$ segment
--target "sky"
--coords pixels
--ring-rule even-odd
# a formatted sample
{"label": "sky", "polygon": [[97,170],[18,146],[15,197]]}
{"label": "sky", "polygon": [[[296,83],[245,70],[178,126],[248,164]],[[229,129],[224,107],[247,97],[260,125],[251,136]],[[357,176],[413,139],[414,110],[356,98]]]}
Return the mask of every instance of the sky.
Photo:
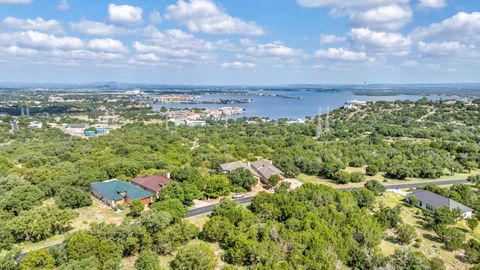
{"label": "sky", "polygon": [[138,0],[0,0],[0,82],[41,83],[83,83],[112,81],[130,83],[234,85],[332,84],[394,83],[480,83],[480,1],[474,0]]}

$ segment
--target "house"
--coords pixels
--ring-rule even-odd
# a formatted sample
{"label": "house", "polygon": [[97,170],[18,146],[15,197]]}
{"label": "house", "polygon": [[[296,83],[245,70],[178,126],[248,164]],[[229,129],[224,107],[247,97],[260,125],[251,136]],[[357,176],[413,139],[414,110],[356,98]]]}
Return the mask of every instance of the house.
{"label": "house", "polygon": [[128,182],[115,179],[105,181],[92,183],[90,187],[90,191],[95,197],[103,202],[107,205],[112,207],[116,207],[122,205],[127,205],[134,200],[140,200],[143,204],[148,204],[152,202],[153,193],[145,190]]}
{"label": "house", "polygon": [[198,120],[186,120],[186,122],[187,126],[192,127],[202,126],[206,126],[206,121]]}
{"label": "house", "polygon": [[417,202],[417,206],[423,209],[432,210],[446,206],[447,207],[452,210],[459,209],[462,213],[462,218],[468,218],[472,217],[473,209],[470,208],[456,201],[427,190],[415,190],[408,195],[408,197],[412,197],[416,198]]}
{"label": "house", "polygon": [[43,127],[43,123],[39,121],[33,121],[29,123],[29,127],[32,128],[36,128],[41,129]]}
{"label": "house", "polygon": [[232,162],[228,163],[225,163],[220,165],[222,172],[227,173],[231,173],[235,170],[239,168],[244,168],[250,171],[254,177],[260,180],[260,175],[252,168],[250,163],[242,162]]}
{"label": "house", "polygon": [[151,175],[153,176],[145,176],[137,177],[131,180],[131,183],[136,186],[144,189],[158,196],[159,191],[166,185],[170,183],[171,181],[168,174],[167,176]]}
{"label": "house", "polygon": [[272,161],[266,160],[260,160],[258,161],[252,162],[251,165],[256,172],[260,175],[260,180],[264,182],[268,182],[267,181],[270,177],[274,175],[278,175],[279,176],[281,180],[285,179],[283,172],[273,165]]}
{"label": "house", "polygon": [[352,100],[345,103],[344,108],[349,109],[355,109],[359,108],[364,107],[367,105],[367,102],[365,101]]}
{"label": "house", "polygon": [[66,129],[67,129],[72,132],[83,133],[89,126],[86,124],[68,124],[67,126],[66,124]]}

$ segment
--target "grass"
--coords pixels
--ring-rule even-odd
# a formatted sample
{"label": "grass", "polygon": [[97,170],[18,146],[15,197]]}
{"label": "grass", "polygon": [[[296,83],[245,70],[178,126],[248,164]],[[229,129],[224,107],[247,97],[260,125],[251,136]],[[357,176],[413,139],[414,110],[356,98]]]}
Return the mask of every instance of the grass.
{"label": "grass", "polygon": [[[387,185],[394,184],[420,183],[435,183],[435,181],[443,180],[447,180],[466,179],[468,176],[480,174],[480,169],[476,169],[478,170],[473,170],[469,173],[459,173],[452,175],[446,175],[441,177],[437,179],[409,178],[403,180],[387,179],[384,175],[380,173],[374,176],[365,176],[366,181],[371,180],[377,180],[382,183]],[[341,188],[360,187],[364,185],[364,183],[350,183],[342,185],[335,183],[331,180],[309,175],[302,174],[297,177],[297,179],[305,183],[309,183],[322,184],[329,186],[333,188]],[[344,170],[347,172],[358,172],[365,173],[365,167],[358,168],[352,167],[348,167]]]}
{"label": "grass", "polygon": [[[379,203],[382,203],[387,206],[393,207],[397,205],[403,205],[401,216],[404,223],[409,224],[415,227],[419,239],[421,239],[419,248],[413,247],[413,243],[409,245],[413,250],[421,252],[430,258],[438,257],[444,261],[447,269],[468,269],[472,266],[456,258],[462,254],[459,250],[452,252],[444,249],[443,244],[436,240],[436,234],[432,231],[424,228],[423,223],[424,225],[423,215],[420,209],[404,205],[402,200],[403,196],[390,192],[386,192],[383,196],[379,197]],[[389,256],[393,254],[395,250],[404,248],[406,247],[395,242],[395,230],[388,230],[384,239],[380,245],[380,249],[384,255]],[[475,238],[479,239],[480,233],[480,228],[477,228],[474,233],[467,233],[467,238],[475,237]],[[460,221],[456,226],[463,228],[466,228],[465,221]],[[468,228],[466,231],[470,231]]]}
{"label": "grass", "polygon": [[205,213],[207,214],[198,215],[198,216],[191,217],[184,219],[186,220],[194,225],[200,229],[200,230],[203,229],[204,224],[208,221],[209,217],[209,213]]}

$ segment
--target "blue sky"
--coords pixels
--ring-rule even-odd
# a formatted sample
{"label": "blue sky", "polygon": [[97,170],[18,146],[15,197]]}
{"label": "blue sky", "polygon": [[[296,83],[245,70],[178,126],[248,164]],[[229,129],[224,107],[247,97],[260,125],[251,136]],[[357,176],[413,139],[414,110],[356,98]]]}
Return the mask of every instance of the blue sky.
{"label": "blue sky", "polygon": [[142,1],[68,0],[0,0],[0,82],[53,82],[74,83],[107,81],[172,84],[263,85],[293,84],[395,83],[457,83],[480,82],[480,1],[464,0],[226,0],[146,0]]}

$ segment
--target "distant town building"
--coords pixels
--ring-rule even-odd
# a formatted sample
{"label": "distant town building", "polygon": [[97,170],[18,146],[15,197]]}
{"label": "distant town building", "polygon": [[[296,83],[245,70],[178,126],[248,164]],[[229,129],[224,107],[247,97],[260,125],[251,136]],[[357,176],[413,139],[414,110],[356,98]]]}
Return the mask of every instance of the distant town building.
{"label": "distant town building", "polygon": [[125,92],[126,95],[140,95],[142,94],[141,90],[137,88],[137,89],[132,90],[128,91]]}
{"label": "distant town building", "polygon": [[152,198],[154,194],[141,188],[134,185],[128,182],[115,179],[102,182],[96,182],[91,184],[90,189],[91,193],[98,199],[105,203],[107,205],[113,207],[124,205],[128,205],[134,200],[140,200],[143,204],[148,204],[152,202]]}
{"label": "distant town building", "polygon": [[187,126],[191,127],[202,126],[206,126],[206,121],[198,120],[186,120],[186,122]]}
{"label": "distant town building", "polygon": [[460,209],[463,218],[468,218],[472,217],[473,209],[470,208],[456,201],[427,190],[415,190],[408,195],[408,197],[412,197],[416,198],[417,204],[416,206],[431,211],[443,207],[447,207],[451,210]]}
{"label": "distant town building", "polygon": [[85,129],[86,129],[90,126],[86,124],[67,124],[66,127],[66,129],[72,132],[80,133],[84,133]]}
{"label": "distant town building", "polygon": [[31,122],[30,122],[28,127],[32,128],[36,128],[41,129],[43,127],[43,123],[39,121],[33,121]]}
{"label": "distant town building", "polygon": [[56,96],[49,96],[48,101],[50,103],[59,103],[64,102],[64,98]]}
{"label": "distant town building", "polygon": [[365,107],[367,104],[367,102],[365,101],[352,100],[345,103],[344,108],[349,109],[355,109]]}

